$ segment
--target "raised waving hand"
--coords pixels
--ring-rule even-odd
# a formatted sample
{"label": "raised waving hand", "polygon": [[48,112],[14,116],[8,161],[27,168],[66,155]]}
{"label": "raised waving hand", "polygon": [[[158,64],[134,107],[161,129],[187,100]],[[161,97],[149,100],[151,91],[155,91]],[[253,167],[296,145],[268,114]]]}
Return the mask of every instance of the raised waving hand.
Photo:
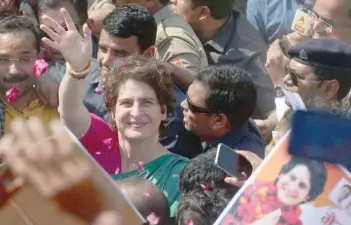
{"label": "raised waving hand", "polygon": [[43,42],[61,52],[66,61],[69,63],[73,70],[79,72],[85,69],[88,65],[92,55],[92,46],[91,31],[86,23],[83,27],[83,32],[84,33],[80,34],[67,10],[61,7],[60,11],[65,21],[65,25],[63,26],[56,21],[51,18],[47,16],[42,17],[43,24],[40,25],[40,28],[45,32],[46,32],[49,38],[43,38]]}

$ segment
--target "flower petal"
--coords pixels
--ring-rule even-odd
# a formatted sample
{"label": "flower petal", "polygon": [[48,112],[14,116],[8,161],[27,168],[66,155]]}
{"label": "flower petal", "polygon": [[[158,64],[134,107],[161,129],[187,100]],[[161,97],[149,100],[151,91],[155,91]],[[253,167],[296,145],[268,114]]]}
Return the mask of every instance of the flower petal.
{"label": "flower petal", "polygon": [[101,90],[103,89],[97,88],[96,87],[95,92],[96,94],[101,95],[103,91]]}
{"label": "flower petal", "polygon": [[144,162],[138,162],[137,166],[140,171],[144,171],[145,169],[143,163]]}
{"label": "flower petal", "polygon": [[206,185],[202,184],[201,183],[201,187],[204,193],[208,193],[209,191],[209,189]]}
{"label": "flower petal", "polygon": [[10,90],[6,92],[6,98],[8,103],[14,103],[16,102],[19,95],[19,90],[16,86],[15,83]]}
{"label": "flower petal", "polygon": [[153,225],[157,225],[158,224],[160,219],[159,218],[156,214],[156,213],[153,212],[149,214],[146,219],[147,219],[148,222]]}
{"label": "flower petal", "polygon": [[187,219],[186,221],[186,225],[193,225],[193,221],[191,219]]}

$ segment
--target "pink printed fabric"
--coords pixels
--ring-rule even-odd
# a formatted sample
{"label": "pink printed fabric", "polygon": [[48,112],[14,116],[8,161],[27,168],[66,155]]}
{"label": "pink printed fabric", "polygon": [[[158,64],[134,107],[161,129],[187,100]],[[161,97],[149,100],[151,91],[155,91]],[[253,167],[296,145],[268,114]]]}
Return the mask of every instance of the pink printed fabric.
{"label": "pink printed fabric", "polygon": [[109,174],[113,174],[118,173],[121,169],[121,157],[118,142],[118,137],[116,132],[114,132],[106,122],[95,114],[91,114],[91,123],[87,133],[83,135],[80,139],[80,141],[87,150],[93,157]]}

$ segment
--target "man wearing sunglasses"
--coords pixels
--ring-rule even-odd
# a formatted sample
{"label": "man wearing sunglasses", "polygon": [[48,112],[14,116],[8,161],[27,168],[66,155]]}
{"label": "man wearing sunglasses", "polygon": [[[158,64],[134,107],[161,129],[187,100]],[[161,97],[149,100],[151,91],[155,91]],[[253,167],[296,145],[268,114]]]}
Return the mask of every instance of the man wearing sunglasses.
{"label": "man wearing sunglasses", "polygon": [[[332,1],[328,0],[315,0],[315,4],[308,12],[312,27],[310,36],[303,36],[296,32],[291,33],[286,36],[289,41],[294,40],[292,44],[306,40],[311,38],[316,38],[325,37],[334,38],[345,42],[351,45],[351,0],[336,0]],[[270,76],[275,78],[278,77],[279,79],[279,71],[273,71],[277,68],[281,69],[283,64],[285,64],[283,60],[284,58],[284,53],[280,43],[281,43],[283,38],[280,38],[273,42],[268,52],[267,57],[266,68],[269,72]],[[275,83],[280,83],[282,80],[275,80]]]}
{"label": "man wearing sunglasses", "polygon": [[[249,75],[241,69],[233,66],[224,66],[212,66],[201,70],[195,80],[190,86],[187,93],[187,98],[180,104],[183,108],[184,120],[185,129],[202,139],[202,146],[201,150],[197,154],[216,148],[220,142],[234,149],[244,149],[252,152],[263,158],[265,145],[263,138],[256,126],[250,119],[254,111],[257,99],[256,89]],[[194,140],[189,146],[182,148],[188,151],[199,151],[199,149]]]}
{"label": "man wearing sunglasses", "polygon": [[288,55],[291,59],[287,68],[287,74],[284,79],[285,87],[290,90],[299,94],[306,104],[312,103],[317,99],[321,99],[326,102],[331,102],[340,101],[349,93],[351,86],[351,47],[345,43],[335,39],[323,38],[319,38],[306,41],[296,45],[288,49]]}

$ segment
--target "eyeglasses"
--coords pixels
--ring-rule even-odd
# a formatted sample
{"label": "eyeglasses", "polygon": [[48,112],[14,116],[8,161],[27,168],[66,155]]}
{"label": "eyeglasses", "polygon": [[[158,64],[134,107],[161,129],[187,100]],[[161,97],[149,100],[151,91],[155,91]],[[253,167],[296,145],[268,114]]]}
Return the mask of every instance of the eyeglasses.
{"label": "eyeglasses", "polygon": [[319,25],[320,29],[329,33],[332,31],[334,24],[333,20],[327,19],[321,16],[315,12],[314,11],[308,10],[308,14],[311,20],[312,24],[313,24],[317,22],[321,23]]}
{"label": "eyeglasses", "polygon": [[207,109],[196,106],[192,103],[188,96],[187,97],[187,102],[189,110],[194,113],[198,113],[213,114],[218,114],[221,113],[217,110]]}
{"label": "eyeglasses", "polygon": [[[51,38],[47,35],[47,33],[42,30],[40,30],[40,37],[41,39],[45,37],[49,39]],[[76,31],[80,31],[82,28],[82,27],[79,23],[76,23],[74,24],[76,29],[78,30]],[[67,31],[69,29],[65,26],[61,26]]]}
{"label": "eyeglasses", "polygon": [[26,64],[34,62],[37,58],[35,57],[27,57],[15,59],[16,58],[1,58],[0,56],[0,64],[3,65],[7,65],[11,62],[16,62],[20,64]]}

